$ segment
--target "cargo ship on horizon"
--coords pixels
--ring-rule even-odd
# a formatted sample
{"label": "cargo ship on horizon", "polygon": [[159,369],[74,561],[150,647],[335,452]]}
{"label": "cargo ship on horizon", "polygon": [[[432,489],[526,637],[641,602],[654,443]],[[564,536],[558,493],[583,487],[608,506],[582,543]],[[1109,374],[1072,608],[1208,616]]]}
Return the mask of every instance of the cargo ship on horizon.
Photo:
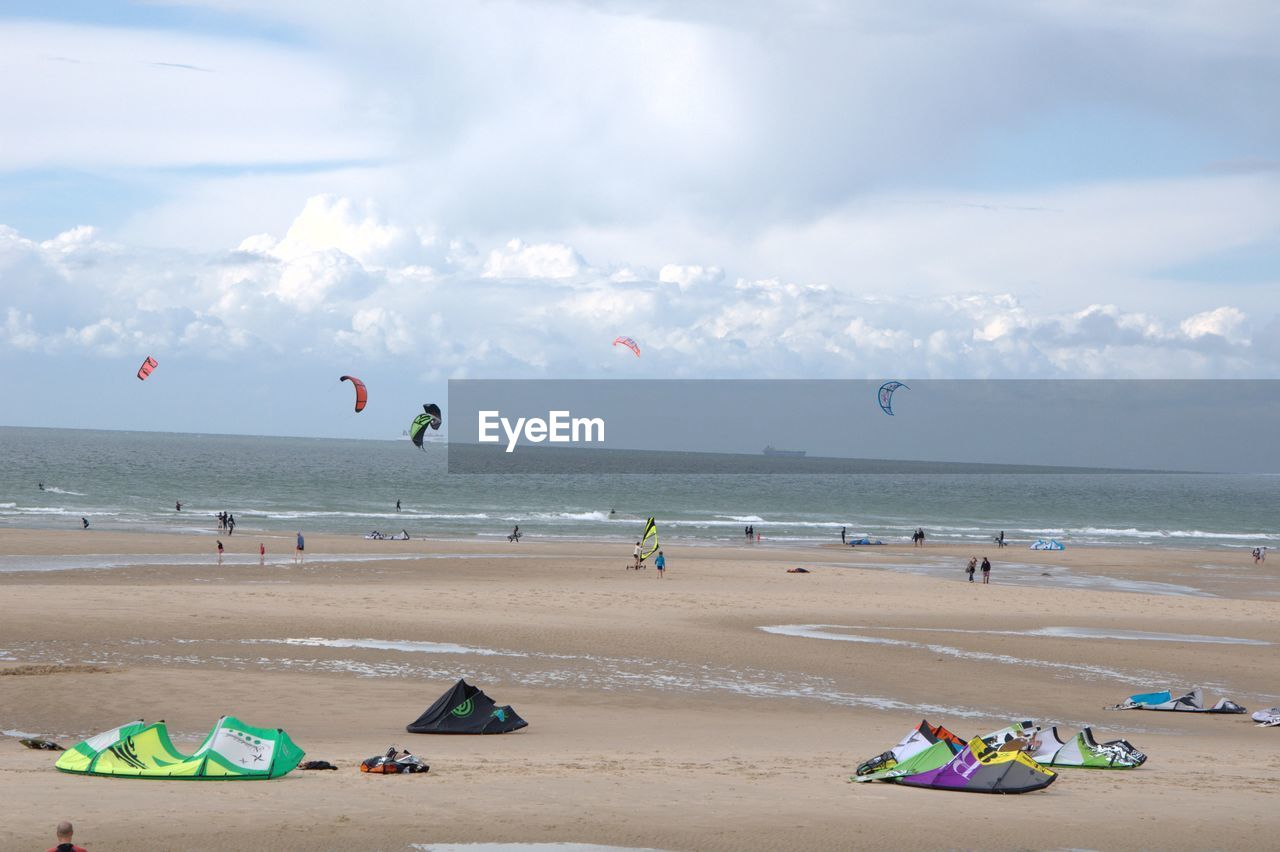
{"label": "cargo ship on horizon", "polygon": [[805,457],[806,450],[779,449],[770,445],[764,448],[762,452],[764,456],[799,458]]}

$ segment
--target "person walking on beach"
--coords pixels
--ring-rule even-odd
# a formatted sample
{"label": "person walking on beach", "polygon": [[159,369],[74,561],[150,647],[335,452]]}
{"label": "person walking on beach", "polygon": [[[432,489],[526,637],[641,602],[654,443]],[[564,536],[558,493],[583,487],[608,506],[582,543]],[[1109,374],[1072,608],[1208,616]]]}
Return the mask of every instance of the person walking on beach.
{"label": "person walking on beach", "polygon": [[296,539],[295,556],[295,563],[300,564],[304,558],[304,538],[301,532],[298,530]]}
{"label": "person walking on beach", "polygon": [[85,517],[82,516],[81,521],[82,519],[82,529],[88,529],[90,525],[89,520]]}
{"label": "person walking on beach", "polygon": [[662,551],[659,549],[655,561],[655,567],[657,571],[657,576],[660,580],[664,575],[666,564],[665,558]]}
{"label": "person walking on beach", "polygon": [[1004,548],[1006,546],[1005,535],[1005,531],[1001,530],[996,542],[1000,548]]}
{"label": "person walking on beach", "polygon": [[223,561],[223,557],[224,547],[222,542],[219,539],[217,542],[217,564],[221,565]]}
{"label": "person walking on beach", "polygon": [[976,556],[970,558],[965,569],[968,576],[968,582],[973,583],[977,566],[977,560]]}
{"label": "person walking on beach", "polygon": [[633,563],[630,567],[638,571],[641,566],[641,544],[638,540],[635,544],[633,551]]}
{"label": "person walking on beach", "polygon": [[401,511],[401,501],[397,498],[396,505],[396,511],[399,512]]}
{"label": "person walking on beach", "polygon": [[514,542],[518,543],[521,535],[518,524],[514,526],[512,533],[508,537],[508,542]]}
{"label": "person walking on beach", "polygon": [[983,584],[989,584],[989,580],[991,568],[991,564],[988,558],[984,556],[981,565],[981,569],[983,580]]}
{"label": "person walking on beach", "polygon": [[228,514],[227,519],[227,527],[228,535],[233,535],[236,523],[233,515]]}
{"label": "person walking on beach", "polygon": [[265,565],[265,544],[260,541],[259,551],[260,549],[260,565]]}
{"label": "person walking on beach", "polygon": [[846,541],[847,531],[847,527],[842,526],[841,533],[841,539],[842,545],[847,543]]}
{"label": "person walking on beach", "polygon": [[48,852],[87,852],[84,848],[74,844],[73,839],[74,829],[72,824],[68,821],[62,821],[56,827],[56,836],[58,843],[55,847],[51,848]]}

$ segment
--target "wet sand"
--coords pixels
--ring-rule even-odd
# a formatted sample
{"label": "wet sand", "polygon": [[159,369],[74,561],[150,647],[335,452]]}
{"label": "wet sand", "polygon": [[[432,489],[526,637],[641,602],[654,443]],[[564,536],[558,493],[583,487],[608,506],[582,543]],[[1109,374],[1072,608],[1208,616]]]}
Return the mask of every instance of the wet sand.
{"label": "wet sand", "polygon": [[[973,547],[667,547],[668,577],[626,570],[631,543],[368,541],[308,534],[306,563],[292,565],[292,537],[238,531],[217,567],[208,536],[0,530],[0,729],[56,737],[65,745],[134,718],[165,719],[183,746],[193,747],[221,713],[285,730],[314,758],[338,763],[340,772],[296,772],[270,783],[149,782],[69,776],[51,769],[56,755],[23,749],[13,737],[0,737],[0,849],[48,848],[58,819],[74,820],[79,842],[91,849],[400,849],[428,842],[586,842],[667,849],[1008,848],[1267,848],[1276,829],[1280,733],[1242,717],[1103,711],[1133,692],[1203,686],[1210,702],[1225,694],[1253,709],[1280,704],[1276,575],[1243,552],[1097,548],[1051,553],[991,548],[993,585],[967,584],[962,569]],[[1047,791],[1018,797],[985,797],[847,782],[857,763],[891,746],[923,716],[970,736],[1025,718],[1065,726],[1095,725],[1101,738],[1124,735],[1151,758],[1133,772],[1067,771]],[[459,675],[474,681],[531,722],[521,733],[484,738],[409,736],[403,729]],[[433,767],[426,777],[372,777],[356,772],[358,761],[395,745],[422,755]],[[257,542],[266,542],[269,565],[257,566]]]}

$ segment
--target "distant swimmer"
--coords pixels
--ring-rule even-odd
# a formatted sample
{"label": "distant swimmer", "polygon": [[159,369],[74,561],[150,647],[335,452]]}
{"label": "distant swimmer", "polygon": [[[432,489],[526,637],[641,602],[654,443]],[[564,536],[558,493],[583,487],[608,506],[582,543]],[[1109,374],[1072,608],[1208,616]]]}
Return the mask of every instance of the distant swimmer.
{"label": "distant swimmer", "polygon": [[39,490],[44,491],[45,489],[43,482],[39,482],[38,485]]}
{"label": "distant swimmer", "polygon": [[88,529],[90,525],[89,520],[85,517],[82,516],[81,521],[82,519],[82,529]]}

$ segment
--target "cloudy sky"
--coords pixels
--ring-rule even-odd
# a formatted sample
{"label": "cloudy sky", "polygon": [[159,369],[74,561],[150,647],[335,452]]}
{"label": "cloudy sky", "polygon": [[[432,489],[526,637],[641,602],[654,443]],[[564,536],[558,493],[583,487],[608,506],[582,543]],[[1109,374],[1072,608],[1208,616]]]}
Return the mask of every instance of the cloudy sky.
{"label": "cloudy sky", "polygon": [[[443,398],[447,378],[1280,378],[1280,6],[1266,0],[1030,0],[1026,2],[771,0],[527,0],[520,2],[229,0],[46,3],[12,0],[0,13],[0,360],[6,389],[0,424],[395,437],[422,402]],[[356,418],[341,373],[361,375],[370,386],[370,408]],[[161,365],[145,385],[132,376],[148,353]],[[642,358],[609,344],[621,333],[639,340]]]}

